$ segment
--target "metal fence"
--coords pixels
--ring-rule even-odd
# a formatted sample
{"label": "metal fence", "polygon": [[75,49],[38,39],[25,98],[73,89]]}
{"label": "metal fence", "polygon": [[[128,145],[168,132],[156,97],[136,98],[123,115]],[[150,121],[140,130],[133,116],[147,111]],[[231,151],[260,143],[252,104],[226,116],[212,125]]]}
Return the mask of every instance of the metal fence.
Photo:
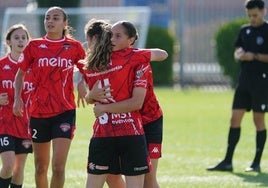
{"label": "metal fence", "polygon": [[172,18],[176,26],[176,35],[178,36],[180,43],[179,51],[177,59],[178,64],[175,64],[175,81],[182,87],[189,86],[217,85],[230,86],[230,82],[228,78],[222,74],[221,68],[218,66],[215,50],[215,43],[214,36],[219,27],[224,23],[239,17],[245,17],[244,0],[190,0],[177,0],[172,3],[178,3],[171,6]]}
{"label": "metal fence", "polygon": [[[239,17],[245,17],[246,15],[244,5],[245,0],[146,0],[146,5],[151,6],[152,12],[157,11],[161,14],[165,15],[164,12],[168,12],[169,16],[167,22],[168,27],[173,29],[175,36],[179,41],[179,46],[175,49],[179,49],[175,52],[174,65],[174,79],[176,83],[183,87],[188,85],[192,86],[211,85],[229,85],[229,79],[223,76],[221,69],[218,64],[215,52],[215,46],[214,35],[218,28],[224,23]],[[81,6],[88,6],[92,7],[97,6],[121,6],[134,4],[137,5],[137,1],[144,5],[145,0],[109,0],[111,1],[103,0],[94,0],[90,1],[86,0],[81,0]],[[150,19],[160,19],[153,15]],[[268,1],[265,1],[267,6],[268,5]]]}

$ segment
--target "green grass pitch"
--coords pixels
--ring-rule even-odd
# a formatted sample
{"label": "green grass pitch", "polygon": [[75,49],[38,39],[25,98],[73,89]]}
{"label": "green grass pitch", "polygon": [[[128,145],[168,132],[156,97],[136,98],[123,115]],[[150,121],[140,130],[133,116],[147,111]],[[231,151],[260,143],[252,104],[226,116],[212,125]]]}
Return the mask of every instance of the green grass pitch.
{"label": "green grass pitch", "polygon": [[[266,187],[268,186],[268,160],[267,143],[264,151],[261,165],[262,169],[262,173],[245,173],[244,170],[251,162],[254,156],[255,150],[255,130],[252,118],[252,113],[247,113],[244,118],[242,128],[240,140],[236,149],[233,162],[234,168],[234,173],[222,172],[206,172],[206,167],[217,164],[225,155],[226,146],[229,127],[229,121],[231,113],[231,106],[233,95],[233,91],[225,91],[221,92],[196,90],[188,90],[184,91],[165,88],[156,88],[156,93],[164,113],[164,130],[163,155],[159,162],[158,177],[161,188],[212,188],[219,187],[223,188]],[[88,144],[91,136],[94,117],[92,113],[92,106],[77,109],[77,125],[76,134],[72,144],[68,159],[68,163],[66,169],[66,177],[65,188],[80,188],[85,187],[86,175],[86,167]],[[34,175],[33,156],[29,154],[25,170],[25,177],[24,188],[34,188]]]}

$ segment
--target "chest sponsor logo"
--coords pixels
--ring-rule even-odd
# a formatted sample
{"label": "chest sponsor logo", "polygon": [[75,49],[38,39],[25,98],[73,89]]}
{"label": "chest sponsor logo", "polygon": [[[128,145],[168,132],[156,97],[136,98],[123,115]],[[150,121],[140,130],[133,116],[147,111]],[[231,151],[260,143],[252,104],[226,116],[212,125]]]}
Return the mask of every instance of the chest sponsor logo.
{"label": "chest sponsor logo", "polygon": [[59,67],[68,68],[72,67],[72,60],[70,59],[58,57],[56,58],[49,58],[43,57],[45,58],[39,58],[38,63],[38,67]]}
{"label": "chest sponsor logo", "polygon": [[[10,89],[14,88],[15,84],[15,82],[11,80],[2,80],[2,88],[6,89]],[[34,86],[33,88],[33,83],[31,82],[24,81],[23,84],[23,90],[25,90],[29,91],[33,90]]]}

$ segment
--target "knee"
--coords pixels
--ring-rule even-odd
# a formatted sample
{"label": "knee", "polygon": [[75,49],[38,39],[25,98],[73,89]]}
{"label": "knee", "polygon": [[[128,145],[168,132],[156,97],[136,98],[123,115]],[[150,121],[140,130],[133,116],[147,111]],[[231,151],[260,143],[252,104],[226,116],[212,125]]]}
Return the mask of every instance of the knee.
{"label": "knee", "polygon": [[13,165],[11,164],[3,164],[1,171],[1,176],[6,178],[7,177],[13,176],[12,175],[13,169]]}
{"label": "knee", "polygon": [[261,118],[255,117],[253,118],[256,129],[260,131],[265,129],[265,123],[264,118]]}
{"label": "knee", "polygon": [[149,173],[145,175],[144,182],[144,187],[149,188],[158,188],[160,187],[157,181],[157,179],[153,174]]}
{"label": "knee", "polygon": [[48,168],[48,166],[46,165],[36,164],[35,170],[36,168],[36,174],[38,175],[47,174]]}
{"label": "knee", "polygon": [[54,165],[52,168],[53,176],[59,177],[64,176],[65,170],[64,166],[58,165]]}

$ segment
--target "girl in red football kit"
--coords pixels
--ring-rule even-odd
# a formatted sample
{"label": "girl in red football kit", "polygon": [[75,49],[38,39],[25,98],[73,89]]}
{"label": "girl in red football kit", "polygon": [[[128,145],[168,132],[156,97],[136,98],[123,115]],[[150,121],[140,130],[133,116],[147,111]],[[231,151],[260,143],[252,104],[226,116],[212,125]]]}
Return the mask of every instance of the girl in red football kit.
{"label": "girl in red football kit", "polygon": [[[126,52],[130,49],[134,51],[136,53],[137,57],[140,56],[147,56],[148,60],[150,60],[150,58],[154,60],[160,60],[165,59],[167,55],[165,51],[157,49],[144,50],[132,49],[133,48],[126,49],[130,46],[124,47],[117,43],[119,47],[125,49]],[[89,46],[95,45],[96,43],[100,43],[100,38],[97,31],[101,28],[97,29],[95,28],[96,31],[94,33],[94,24],[95,26],[100,24],[100,22],[96,22],[91,23],[91,26],[86,27],[86,34],[88,39],[90,39]],[[134,106],[131,111],[141,108],[143,101],[144,95],[143,91],[138,91],[141,89],[135,87],[133,90],[132,100],[135,101]],[[113,89],[111,90],[107,89],[107,86],[110,86],[106,80],[106,84],[104,80],[104,85],[106,85],[106,87],[101,89],[97,92],[91,90],[89,94],[87,97],[88,102],[93,102],[92,98],[93,100],[99,100],[95,98],[101,96],[106,92],[107,93],[108,92],[108,96],[112,95],[109,92],[114,91]],[[123,180],[122,182],[121,176],[112,175],[108,175],[107,180],[108,185],[109,183],[109,187],[123,187],[125,186]],[[131,35],[133,34],[133,25],[128,22],[125,22],[127,28],[130,29]],[[128,38],[133,38],[129,40],[130,44],[133,44],[136,39],[136,34],[136,30],[134,30],[134,35],[135,37],[130,37]],[[128,109],[123,109],[119,107],[119,111],[120,113],[126,111],[128,111]],[[122,53],[123,54],[122,50],[115,47],[114,50]],[[112,56],[112,62],[117,59],[113,55],[117,53],[116,51]],[[127,57],[125,57],[126,59],[130,57],[131,59],[131,55],[127,53]],[[112,103],[111,105],[117,104],[121,103],[120,102],[118,103]],[[140,187],[136,184],[135,183],[134,187]],[[127,187],[131,186],[127,182]],[[96,84],[94,84],[93,89],[94,90]],[[111,100],[110,96],[107,100]],[[123,58],[125,56],[123,56],[119,58]],[[100,84],[100,81],[96,83]],[[92,182],[88,179],[88,182]],[[108,97],[103,97],[103,98],[107,98]],[[97,45],[100,46],[102,45]]]}
{"label": "girl in red football kit", "polygon": [[[94,108],[95,115],[97,116],[101,115],[105,112],[116,113],[125,112],[129,112],[135,110],[140,110],[143,126],[145,133],[150,159],[151,159],[152,169],[150,172],[145,174],[144,187],[157,188],[159,187],[156,176],[157,168],[158,164],[158,160],[161,156],[162,134],[162,128],[163,124],[162,111],[157,99],[154,93],[153,86],[153,79],[152,74],[151,67],[149,67],[149,72],[146,96],[145,95],[144,104],[138,104],[136,99],[133,97],[127,100],[120,102],[120,106],[118,103],[108,104],[97,104]],[[138,38],[136,30],[133,24],[126,22],[122,21],[114,24],[112,30],[113,34],[112,43],[117,49],[121,49],[124,45],[129,38]],[[163,52],[160,53],[155,50],[151,52],[151,61],[159,61],[163,60],[167,57],[166,53],[162,54]],[[112,176],[108,176],[107,180],[109,185],[113,182],[120,182],[119,177]],[[116,185],[112,186],[116,188]]]}
{"label": "girl in red football kit", "polygon": [[0,187],[3,188],[21,188],[23,183],[24,175],[24,169],[27,157],[27,154],[32,152],[31,136],[29,132],[29,125],[28,106],[30,94],[33,88],[32,82],[30,80],[31,74],[29,70],[24,80],[22,97],[25,104],[23,107],[24,111],[23,117],[18,117],[13,115],[12,110],[14,99],[14,89],[13,85],[16,73],[19,68],[17,62],[21,53],[26,46],[30,38],[29,32],[25,26],[21,24],[16,24],[9,28],[6,35],[6,44],[10,50],[7,55],[0,59],[0,68],[1,72],[0,77],[0,117],[0,149],[2,164],[0,175]]}
{"label": "girl in red football kit", "polygon": [[31,66],[33,74],[33,81],[35,89],[32,94],[31,103],[29,110],[31,115],[30,120],[30,124],[32,136],[35,166],[35,173],[36,187],[41,188],[48,188],[49,184],[48,182],[47,173],[50,161],[50,147],[52,143],[52,177],[50,183],[50,187],[63,188],[65,179],[65,168],[68,154],[75,128],[75,110],[76,106],[74,101],[73,74],[75,64],[78,69],[82,70],[83,65],[78,63],[80,59],[84,59],[85,53],[81,43],[69,37],[68,29],[67,16],[64,10],[59,7],[51,7],[46,12],[44,22],[46,33],[44,37],[37,39],[31,41],[25,49],[20,59],[20,68],[16,75],[15,84],[15,101],[13,109],[14,114],[18,116],[22,116],[22,109],[23,103],[20,96],[21,95],[22,83],[26,70]]}
{"label": "girl in red football kit", "polygon": [[[144,174],[150,171],[148,154],[146,148],[146,144],[141,122],[141,117],[138,111],[134,111],[129,113],[107,113],[96,119],[93,130],[94,130],[90,143],[89,149],[88,164],[87,170],[88,170],[87,182],[86,184],[87,188],[95,188],[102,187],[105,181],[107,174],[124,174],[126,179],[126,187],[143,187],[143,182]],[[85,78],[90,90],[96,82],[101,86],[109,86],[108,91],[109,98],[104,101],[106,103],[111,103],[123,100],[131,97],[133,90],[138,90],[145,95],[146,91],[149,57],[150,53],[144,54],[134,51],[134,49],[121,50],[113,53],[110,60],[111,50],[110,39],[111,37],[110,24],[100,26],[98,31],[102,31],[100,41],[94,45],[94,49],[89,53],[86,59],[87,67],[85,73]],[[92,102],[91,98],[87,96],[87,102]],[[88,42],[90,47],[91,38],[87,37]]]}

